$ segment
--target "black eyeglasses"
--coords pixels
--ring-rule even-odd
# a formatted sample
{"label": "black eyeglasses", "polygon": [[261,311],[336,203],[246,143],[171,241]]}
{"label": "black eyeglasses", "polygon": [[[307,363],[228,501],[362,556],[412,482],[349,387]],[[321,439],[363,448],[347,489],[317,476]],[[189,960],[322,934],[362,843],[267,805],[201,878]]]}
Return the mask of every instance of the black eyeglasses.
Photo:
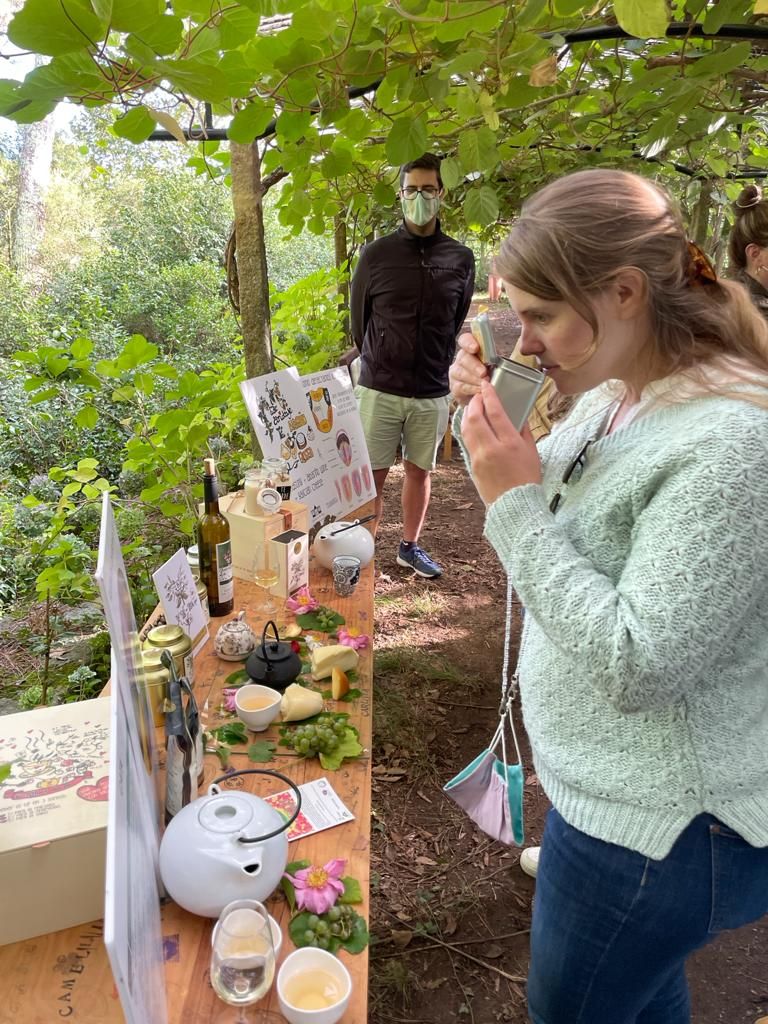
{"label": "black eyeglasses", "polygon": [[407,198],[412,198],[420,193],[427,199],[432,199],[437,197],[439,193],[439,188],[432,186],[417,187],[413,186],[406,186],[400,189],[401,195]]}
{"label": "black eyeglasses", "polygon": [[567,486],[577,468],[583,471],[585,465],[587,452],[589,448],[594,442],[596,438],[589,438],[582,447],[575,458],[568,466],[562,478],[560,489],[555,494],[552,499],[549,506],[549,511],[553,514],[555,514],[562,500],[564,488]]}

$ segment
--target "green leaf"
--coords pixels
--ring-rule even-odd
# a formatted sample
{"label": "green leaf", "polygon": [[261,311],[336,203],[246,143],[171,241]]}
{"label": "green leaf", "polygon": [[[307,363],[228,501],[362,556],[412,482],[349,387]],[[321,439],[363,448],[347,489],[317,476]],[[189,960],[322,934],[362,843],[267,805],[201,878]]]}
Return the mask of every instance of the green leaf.
{"label": "green leaf", "polygon": [[92,429],[98,423],[99,417],[97,410],[92,406],[83,406],[76,414],[74,418],[76,425],[83,429]]}
{"label": "green leaf", "polygon": [[225,678],[225,686],[230,687],[238,687],[251,682],[251,678],[245,670],[246,669],[239,669]]}
{"label": "green leaf", "polygon": [[113,390],[111,395],[113,402],[130,402],[134,400],[136,395],[136,389],[132,386],[126,385]]}
{"label": "green leaf", "polygon": [[287,111],[280,114],[277,120],[276,131],[278,138],[284,141],[297,142],[306,135],[310,127],[312,119],[312,115],[305,112],[297,112]]}
{"label": "green leaf", "polygon": [[394,165],[400,165],[417,158],[426,152],[428,148],[428,136],[426,122],[423,116],[413,118],[405,117],[396,120],[387,138],[385,149],[388,160]]}
{"label": "green leaf", "polygon": [[461,169],[458,161],[453,158],[446,158],[441,162],[440,169],[440,175],[444,184],[447,189],[451,189],[456,187],[462,179]]}
{"label": "green leaf", "polygon": [[[304,630],[310,630],[323,632],[345,624],[345,618],[338,613],[325,606],[320,606],[316,611],[302,614],[296,616],[296,623]],[[319,619],[319,614],[322,610],[325,614],[327,621],[322,624]]]}
{"label": "green leaf", "polygon": [[32,99],[24,97],[24,87],[22,83],[6,80],[0,80],[0,117],[8,118],[18,123],[32,123],[42,119],[55,108],[55,101],[45,102],[36,102]]}
{"label": "green leaf", "polygon": [[76,339],[72,344],[70,348],[72,355],[75,359],[85,359],[93,350],[93,343],[87,338],[80,337]]}
{"label": "green leaf", "polygon": [[751,54],[751,43],[743,42],[716,50],[699,59],[692,64],[688,73],[692,77],[702,77],[706,75],[724,75],[743,65],[749,58]]}
{"label": "green leaf", "polygon": [[41,500],[30,494],[25,496],[20,503],[25,507],[30,508],[35,508],[44,503]]}
{"label": "green leaf", "polygon": [[59,394],[59,389],[55,387],[49,387],[32,395],[30,399],[30,404],[38,404],[44,401],[57,397]]}
{"label": "green leaf", "polygon": [[240,744],[244,744],[248,742],[248,737],[246,727],[240,720],[227,723],[215,729],[211,730],[213,736],[220,742],[227,745]]}
{"label": "green leaf", "polygon": [[349,876],[342,876],[341,881],[344,886],[344,892],[339,898],[338,902],[346,904],[357,904],[363,902],[362,888],[358,880]]}
{"label": "green leaf", "polygon": [[[340,702],[350,702],[362,696],[362,690],[352,688],[345,695],[340,698]],[[325,700],[332,700],[333,698],[331,690],[322,691],[322,695]]]}
{"label": "green leaf", "polygon": [[113,0],[113,10],[111,22],[111,28],[123,32],[135,32],[149,27],[162,15],[165,8],[164,0]]}
{"label": "green leaf", "polygon": [[355,954],[362,952],[368,945],[370,938],[366,922],[362,916],[357,915],[350,938],[340,943],[341,948],[345,949],[348,953]]}
{"label": "green leaf", "polygon": [[134,108],[114,123],[112,129],[115,135],[126,139],[136,144],[146,141],[155,129],[155,120],[144,106]]}
{"label": "green leaf", "polygon": [[84,0],[69,0],[65,3],[48,0],[26,0],[24,6],[10,21],[7,32],[9,40],[21,49],[52,56],[85,49],[89,42],[95,45],[100,42],[107,24],[95,15],[89,3]]}
{"label": "green leaf", "polygon": [[477,129],[464,132],[459,142],[458,153],[462,169],[466,173],[491,170],[495,165],[498,158],[495,133],[488,127],[484,126]]}
{"label": "green leaf", "polygon": [[11,763],[0,764],[0,784],[2,784],[10,775],[12,767]]}
{"label": "green leaf", "polygon": [[153,120],[171,134],[176,141],[186,144],[186,138],[184,130],[173,116],[166,112],[161,110],[157,110],[151,107],[146,107]]}
{"label": "green leaf", "polygon": [[276,748],[276,744],[266,740],[261,740],[252,744],[248,749],[248,756],[249,760],[257,763],[265,763],[273,760],[273,753]]}
{"label": "green leaf", "polygon": [[630,34],[638,38],[644,39],[665,37],[669,19],[665,0],[614,0],[614,13],[621,27]]}
{"label": "green leaf", "polygon": [[499,206],[497,194],[491,186],[485,185],[478,188],[472,188],[467,193],[464,204],[464,212],[467,223],[471,226],[484,227],[494,223],[498,219],[499,213]]}
{"label": "green leaf", "polygon": [[338,745],[331,754],[319,753],[318,757],[321,765],[325,770],[331,771],[339,769],[344,759],[357,757],[364,751],[359,742],[357,734],[353,728],[348,727],[342,736]]}
{"label": "green leaf", "polygon": [[227,133],[230,140],[242,144],[249,144],[262,134],[274,117],[274,108],[260,102],[251,102],[238,111],[228,127]]}
{"label": "green leaf", "polygon": [[116,365],[120,371],[133,369],[156,358],[159,352],[158,346],[149,342],[141,335],[133,335],[117,358]]}

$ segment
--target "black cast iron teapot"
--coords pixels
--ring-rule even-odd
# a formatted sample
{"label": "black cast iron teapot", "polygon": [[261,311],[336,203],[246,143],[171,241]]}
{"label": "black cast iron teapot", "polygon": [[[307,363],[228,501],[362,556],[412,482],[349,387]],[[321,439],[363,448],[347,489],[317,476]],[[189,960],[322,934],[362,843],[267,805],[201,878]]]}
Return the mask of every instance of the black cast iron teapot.
{"label": "black cast iron teapot", "polygon": [[[256,682],[282,692],[301,673],[301,660],[290,644],[280,640],[277,625],[271,620],[265,625],[260,645],[255,648],[248,658],[245,666],[247,674]],[[267,632],[271,626],[274,633],[274,640],[267,641]]]}

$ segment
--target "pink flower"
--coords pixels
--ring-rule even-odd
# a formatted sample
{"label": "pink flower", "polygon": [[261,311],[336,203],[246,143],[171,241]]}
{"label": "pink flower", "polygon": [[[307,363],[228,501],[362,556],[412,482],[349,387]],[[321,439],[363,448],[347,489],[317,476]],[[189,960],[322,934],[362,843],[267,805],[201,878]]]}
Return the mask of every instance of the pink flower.
{"label": "pink flower", "polygon": [[296,905],[299,910],[306,910],[318,915],[323,914],[333,906],[344,891],[344,886],[340,879],[346,866],[346,860],[333,859],[321,867],[314,865],[298,871],[292,876],[286,873],[285,877],[293,884],[296,896]]}
{"label": "pink flower", "polygon": [[304,586],[298,590],[286,600],[286,609],[297,614],[302,614],[314,611],[319,608],[319,603],[310,592],[308,586]]}
{"label": "pink flower", "polygon": [[237,688],[225,688],[221,691],[224,698],[224,702],[223,707],[225,711],[232,712],[236,712],[235,698],[237,693]]}
{"label": "pink flower", "polygon": [[357,650],[361,650],[367,648],[370,644],[370,639],[369,635],[361,633],[360,629],[348,628],[342,626],[338,628],[337,633],[339,643]]}

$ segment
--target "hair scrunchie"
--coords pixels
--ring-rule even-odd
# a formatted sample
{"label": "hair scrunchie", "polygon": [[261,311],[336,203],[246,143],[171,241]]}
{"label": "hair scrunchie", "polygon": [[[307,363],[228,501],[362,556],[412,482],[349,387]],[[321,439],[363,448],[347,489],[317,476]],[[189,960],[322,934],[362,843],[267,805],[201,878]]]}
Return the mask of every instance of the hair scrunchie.
{"label": "hair scrunchie", "polygon": [[695,241],[689,240],[687,244],[688,262],[686,270],[689,287],[702,287],[717,283],[717,276],[714,266],[707,255]]}

